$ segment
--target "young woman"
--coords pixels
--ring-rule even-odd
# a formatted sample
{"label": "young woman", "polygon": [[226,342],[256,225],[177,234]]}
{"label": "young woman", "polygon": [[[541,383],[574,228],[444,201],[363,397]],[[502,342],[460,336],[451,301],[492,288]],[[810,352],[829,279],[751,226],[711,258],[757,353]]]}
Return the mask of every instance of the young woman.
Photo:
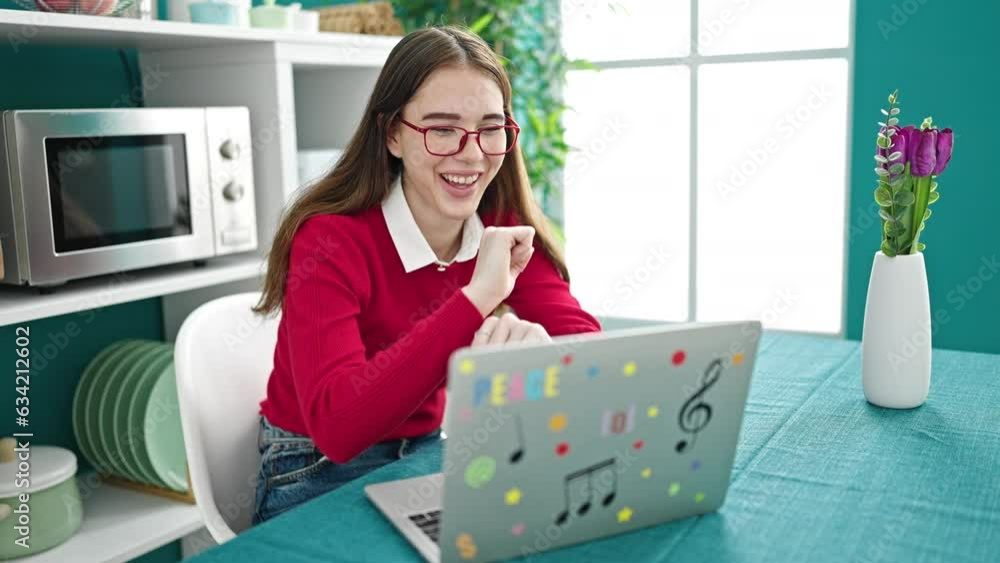
{"label": "young woman", "polygon": [[[392,50],[379,76],[359,126],[339,163],[328,175],[311,186],[285,211],[270,251],[268,273],[258,313],[282,311],[272,373],[261,409],[259,444],[261,455],[254,523],[265,520],[439,439],[445,398],[447,359],[458,348],[485,344],[547,341],[554,335],[599,331],[600,325],[569,292],[567,269],[532,195],[516,140],[519,130],[511,115],[511,84],[494,54],[481,39],[456,27],[429,28],[409,34]],[[490,315],[503,301],[517,314]]]}

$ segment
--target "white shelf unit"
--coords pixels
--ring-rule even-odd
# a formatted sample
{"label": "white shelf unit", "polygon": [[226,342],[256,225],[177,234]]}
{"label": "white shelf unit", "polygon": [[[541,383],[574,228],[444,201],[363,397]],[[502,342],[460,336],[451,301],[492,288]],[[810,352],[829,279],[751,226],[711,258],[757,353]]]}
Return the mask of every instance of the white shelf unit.
{"label": "white shelf unit", "polygon": [[65,563],[73,561],[90,561],[108,563],[126,562],[203,528],[202,518],[196,506],[103,483],[90,490],[86,479],[77,477],[83,500],[83,519],[81,527],[75,535],[64,543],[36,555],[17,560],[24,563]]}
{"label": "white shelf unit", "polygon": [[53,293],[40,294],[37,289],[24,287],[9,287],[0,292],[0,326],[22,323],[43,318],[104,307],[137,300],[194,290],[229,282],[247,280],[255,280],[263,274],[264,263],[256,253],[210,258],[204,266],[195,267],[190,263],[184,263],[93,277],[70,282],[63,286],[56,286]]}
{"label": "white shelf unit", "polygon": [[134,19],[4,9],[0,9],[0,31],[15,49],[23,45],[40,44],[53,45],[125,47],[151,51],[156,50],[194,49],[208,47],[243,46],[280,44],[283,50],[303,60],[335,50],[360,56],[386,54],[399,38],[343,33],[306,34],[290,31],[260,29],[168,21],[145,21]]}
{"label": "white shelf unit", "polygon": [[[151,21],[5,10],[0,9],[0,33],[16,50],[38,45],[70,45],[137,49],[147,107],[246,106],[250,111],[259,250],[244,256],[210,259],[205,267],[195,269],[189,264],[130,273],[124,282],[109,276],[74,281],[46,296],[28,290],[0,291],[0,325],[157,296],[161,297],[165,336],[171,341],[184,318],[197,306],[220,295],[259,289],[263,265],[281,210],[298,187],[297,150],[345,146],[358,122],[381,67],[400,38],[328,33],[308,34],[164,21]],[[27,561],[127,561],[203,528],[194,507],[105,485],[85,505],[84,527],[69,542]]]}

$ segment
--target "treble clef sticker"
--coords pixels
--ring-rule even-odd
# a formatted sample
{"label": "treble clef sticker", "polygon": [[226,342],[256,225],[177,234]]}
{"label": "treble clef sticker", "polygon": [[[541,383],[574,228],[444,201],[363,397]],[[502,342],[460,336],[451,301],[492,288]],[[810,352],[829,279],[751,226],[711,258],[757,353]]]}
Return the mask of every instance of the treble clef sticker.
{"label": "treble clef sticker", "polygon": [[699,432],[707,426],[712,416],[712,406],[702,400],[703,395],[719,380],[723,369],[722,359],[716,359],[709,364],[702,376],[700,387],[683,405],[678,417],[678,422],[682,431],[691,435],[690,441],[681,439],[676,446],[676,451],[682,453],[694,444]]}

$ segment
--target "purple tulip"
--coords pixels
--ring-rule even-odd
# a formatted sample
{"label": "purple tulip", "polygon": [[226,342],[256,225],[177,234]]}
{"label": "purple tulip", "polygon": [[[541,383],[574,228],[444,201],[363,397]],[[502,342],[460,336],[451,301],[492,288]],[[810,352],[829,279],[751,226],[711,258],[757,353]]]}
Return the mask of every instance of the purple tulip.
{"label": "purple tulip", "polygon": [[902,159],[903,164],[909,163],[913,163],[919,144],[919,131],[912,125],[908,125],[900,130],[900,134],[906,139],[905,144],[905,149]]}
{"label": "purple tulip", "polygon": [[[906,143],[907,139],[901,134],[901,129],[897,126],[891,126],[890,129],[894,130],[895,134],[891,136],[892,146],[882,154],[887,158],[896,152],[901,152],[904,156],[906,153]],[[890,162],[890,165],[899,162],[903,162],[901,159],[896,161]]]}
{"label": "purple tulip", "polygon": [[939,131],[937,138],[936,151],[936,163],[933,172],[935,176],[941,174],[945,169],[952,156],[953,148],[953,133],[950,127]]}
{"label": "purple tulip", "polygon": [[934,172],[937,161],[937,142],[938,130],[934,129],[918,130],[919,142],[914,159],[911,162],[911,174],[915,177],[925,177],[930,175]]}

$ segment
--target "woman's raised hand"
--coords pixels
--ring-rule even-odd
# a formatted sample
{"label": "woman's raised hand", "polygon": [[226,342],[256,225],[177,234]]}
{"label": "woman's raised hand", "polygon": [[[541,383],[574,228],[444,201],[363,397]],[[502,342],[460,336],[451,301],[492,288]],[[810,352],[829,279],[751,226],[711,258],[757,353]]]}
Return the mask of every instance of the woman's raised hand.
{"label": "woman's raised hand", "polygon": [[491,226],[484,230],[472,279],[462,290],[484,317],[494,310],[513,290],[517,277],[526,267],[534,251],[533,242],[535,229],[530,226],[497,227]]}

